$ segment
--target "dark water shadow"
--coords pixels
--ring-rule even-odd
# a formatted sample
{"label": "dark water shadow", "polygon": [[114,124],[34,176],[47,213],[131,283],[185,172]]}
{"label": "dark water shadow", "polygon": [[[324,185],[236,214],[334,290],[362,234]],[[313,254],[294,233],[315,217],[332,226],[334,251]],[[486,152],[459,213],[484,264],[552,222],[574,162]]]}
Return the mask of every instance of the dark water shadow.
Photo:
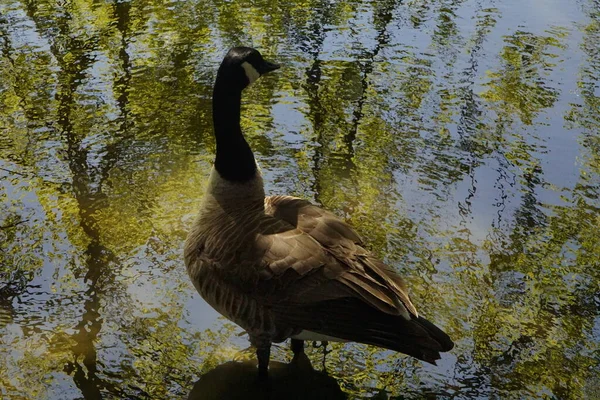
{"label": "dark water shadow", "polygon": [[257,366],[255,361],[236,362],[232,361],[221,365],[203,375],[195,384],[187,400],[199,400],[226,399],[231,400],[242,399],[246,400],[257,399],[293,399],[297,400],[306,399],[347,399],[346,395],[342,392],[337,381],[323,372],[313,370],[310,366],[302,366],[271,361],[269,368],[269,376],[270,382],[268,387],[261,385],[257,382]]}

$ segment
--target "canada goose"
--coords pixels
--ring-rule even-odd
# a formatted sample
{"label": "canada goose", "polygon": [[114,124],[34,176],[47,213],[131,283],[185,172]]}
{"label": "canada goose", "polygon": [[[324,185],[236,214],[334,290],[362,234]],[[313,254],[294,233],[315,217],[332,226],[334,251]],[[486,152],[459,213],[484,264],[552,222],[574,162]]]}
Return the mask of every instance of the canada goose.
{"label": "canada goose", "polygon": [[246,330],[252,344],[257,350],[259,378],[267,378],[271,344],[292,338],[292,349],[296,355],[303,351],[303,340],[330,340],[359,342],[398,351],[431,363],[440,358],[439,353],[453,349],[453,343],[446,333],[419,315],[409,298],[405,283],[397,273],[365,249],[358,234],[345,221],[305,200],[289,196],[265,196],[262,177],[251,150],[242,133],[240,125],[241,92],[262,75],[279,68],[276,64],[266,61],[256,49],[236,46],[228,52],[218,70],[213,95],[213,119],[216,142],[216,158],[199,214],[186,240],[184,255],[188,274],[200,295],[220,313]]}

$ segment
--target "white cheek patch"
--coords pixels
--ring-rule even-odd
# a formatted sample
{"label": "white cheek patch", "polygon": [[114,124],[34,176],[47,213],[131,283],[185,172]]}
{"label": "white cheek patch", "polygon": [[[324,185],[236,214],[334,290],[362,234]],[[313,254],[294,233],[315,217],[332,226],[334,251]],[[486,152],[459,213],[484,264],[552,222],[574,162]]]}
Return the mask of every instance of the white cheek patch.
{"label": "white cheek patch", "polygon": [[256,81],[260,76],[258,72],[251,64],[247,62],[242,62],[242,66],[249,81],[249,85]]}

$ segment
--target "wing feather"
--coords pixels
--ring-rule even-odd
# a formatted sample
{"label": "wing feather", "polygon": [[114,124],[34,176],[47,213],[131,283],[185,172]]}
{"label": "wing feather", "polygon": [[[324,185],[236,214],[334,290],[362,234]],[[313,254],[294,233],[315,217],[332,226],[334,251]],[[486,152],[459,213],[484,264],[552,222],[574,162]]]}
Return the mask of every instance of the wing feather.
{"label": "wing feather", "polygon": [[[265,199],[265,212],[278,220],[284,221],[292,227],[304,233],[318,243],[320,250],[330,256],[323,265],[327,270],[327,274],[333,276],[348,287],[354,295],[362,298],[373,306],[383,311],[393,314],[399,314],[408,318],[409,313],[418,317],[418,312],[410,300],[404,281],[394,270],[370,254],[362,245],[362,240],[352,227],[331,213],[320,208],[305,200],[289,196],[272,196]],[[308,252],[316,251],[312,245],[307,248]],[[309,268],[305,263],[303,270],[305,274]],[[331,257],[337,261],[332,263]],[[331,273],[329,269],[336,272]]]}

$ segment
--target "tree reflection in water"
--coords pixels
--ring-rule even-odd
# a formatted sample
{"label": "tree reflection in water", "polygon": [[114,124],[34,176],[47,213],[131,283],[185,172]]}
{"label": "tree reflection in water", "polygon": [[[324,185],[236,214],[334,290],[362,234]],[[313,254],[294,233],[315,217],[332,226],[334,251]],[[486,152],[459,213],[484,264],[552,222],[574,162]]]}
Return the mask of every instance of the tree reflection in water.
{"label": "tree reflection in water", "polygon": [[[10,399],[181,399],[211,380],[246,379],[252,364],[231,362],[247,342],[197,297],[184,272],[182,242],[197,210],[214,152],[209,100],[216,67],[228,46],[250,44],[285,66],[277,76],[266,77],[245,95],[243,127],[264,171],[270,194],[292,193],[312,200],[348,219],[375,251],[407,277],[417,308],[455,337],[458,347],[436,367],[371,347],[335,343],[325,362],[328,378],[318,372],[299,377],[279,363],[280,387],[305,389],[324,394],[339,387],[349,398],[570,398],[600,398],[599,268],[600,252],[600,93],[600,17],[596,1],[562,2],[540,9],[526,2],[464,1],[212,1],[158,2],[152,0],[92,1],[1,0],[0,5],[0,397]],[[322,350],[308,346],[307,353],[316,369],[321,369]],[[275,350],[274,359],[287,363],[288,352]]]}

